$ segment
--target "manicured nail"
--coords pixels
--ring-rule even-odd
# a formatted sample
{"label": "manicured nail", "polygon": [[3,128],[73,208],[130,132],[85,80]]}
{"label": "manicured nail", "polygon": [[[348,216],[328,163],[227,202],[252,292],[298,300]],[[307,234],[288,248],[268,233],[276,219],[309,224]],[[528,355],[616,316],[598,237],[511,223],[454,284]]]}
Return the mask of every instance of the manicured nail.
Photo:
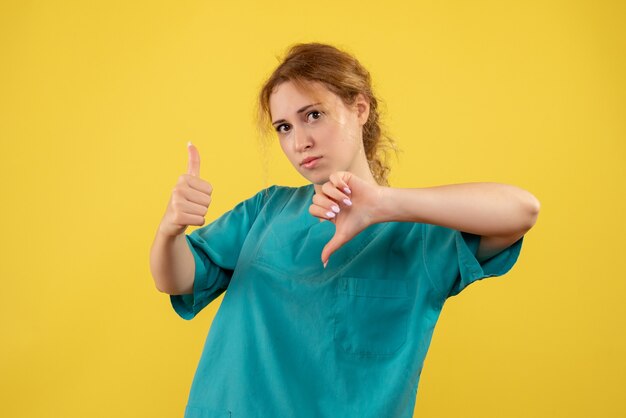
{"label": "manicured nail", "polygon": [[188,147],[192,145],[191,141],[188,141],[187,145]]}
{"label": "manicured nail", "polygon": [[335,205],[334,204],[331,208],[334,212],[339,213],[340,211],[340,210],[339,206]]}
{"label": "manicured nail", "polygon": [[348,199],[344,199],[343,201],[347,206],[351,206],[352,204],[352,202]]}
{"label": "manicured nail", "polygon": [[325,269],[328,263],[328,261],[327,261],[323,263],[324,267]]}
{"label": "manicured nail", "polygon": [[327,216],[333,218],[335,217],[335,213],[334,212],[330,212],[330,211],[326,213]]}
{"label": "manicured nail", "polygon": [[351,194],[351,190],[347,187],[345,187],[344,190],[347,194]]}

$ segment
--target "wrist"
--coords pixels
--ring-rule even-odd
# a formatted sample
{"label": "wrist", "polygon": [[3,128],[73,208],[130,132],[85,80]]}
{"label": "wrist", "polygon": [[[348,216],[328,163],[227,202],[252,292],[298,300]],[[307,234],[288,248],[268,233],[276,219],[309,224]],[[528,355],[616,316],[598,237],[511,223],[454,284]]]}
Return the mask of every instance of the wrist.
{"label": "wrist", "polygon": [[157,237],[162,240],[168,242],[172,242],[180,239],[185,236],[186,227],[179,231],[172,231],[161,224],[157,231]]}
{"label": "wrist", "polygon": [[427,196],[422,188],[396,188],[380,186],[379,195],[375,210],[375,222],[424,222],[423,215],[424,200]]}
{"label": "wrist", "polygon": [[395,220],[394,218],[393,197],[393,188],[386,186],[378,186],[377,193],[376,203],[373,210],[372,219],[373,223],[391,222]]}

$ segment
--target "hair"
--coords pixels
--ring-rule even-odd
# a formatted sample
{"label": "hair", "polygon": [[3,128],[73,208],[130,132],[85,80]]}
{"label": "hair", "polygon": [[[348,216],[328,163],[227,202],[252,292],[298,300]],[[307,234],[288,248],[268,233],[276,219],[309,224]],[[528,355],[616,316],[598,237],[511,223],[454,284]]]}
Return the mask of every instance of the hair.
{"label": "hair", "polygon": [[312,92],[311,82],[319,82],[340,98],[347,107],[353,105],[360,92],[369,102],[370,107],[368,119],[364,125],[362,135],[364,148],[369,167],[377,183],[385,186],[389,185],[388,177],[390,170],[387,150],[398,151],[395,141],[384,133],[380,119],[379,101],[373,93],[370,74],[354,56],[333,46],[320,43],[299,43],[291,46],[280,64],[263,85],[258,97],[257,112],[257,126],[261,137],[268,138],[273,133],[269,103],[270,97],[274,89],[284,82],[291,81],[299,88],[305,91]]}

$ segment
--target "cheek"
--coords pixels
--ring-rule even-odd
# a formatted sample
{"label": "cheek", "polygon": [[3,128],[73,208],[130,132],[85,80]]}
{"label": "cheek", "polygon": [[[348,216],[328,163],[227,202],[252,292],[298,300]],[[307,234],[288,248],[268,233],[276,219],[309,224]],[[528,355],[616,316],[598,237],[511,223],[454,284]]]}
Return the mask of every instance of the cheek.
{"label": "cheek", "polygon": [[299,167],[299,163],[297,160],[296,156],[290,151],[288,147],[281,142],[280,144],[281,148],[282,151],[285,157],[297,168]]}
{"label": "cheek", "polygon": [[360,127],[357,123],[344,115],[339,115],[334,119],[328,122],[331,122],[324,125],[323,129],[327,138],[333,138],[337,141],[348,142],[355,142],[357,139],[357,131]]}

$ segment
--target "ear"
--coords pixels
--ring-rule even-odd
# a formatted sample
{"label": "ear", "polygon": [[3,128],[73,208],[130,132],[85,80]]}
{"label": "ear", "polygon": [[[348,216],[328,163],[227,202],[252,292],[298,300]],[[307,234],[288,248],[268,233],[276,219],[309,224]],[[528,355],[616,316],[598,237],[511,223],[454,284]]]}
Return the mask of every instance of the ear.
{"label": "ear", "polygon": [[361,126],[367,122],[369,116],[370,106],[369,102],[361,92],[356,97],[354,106],[356,107],[358,120]]}

